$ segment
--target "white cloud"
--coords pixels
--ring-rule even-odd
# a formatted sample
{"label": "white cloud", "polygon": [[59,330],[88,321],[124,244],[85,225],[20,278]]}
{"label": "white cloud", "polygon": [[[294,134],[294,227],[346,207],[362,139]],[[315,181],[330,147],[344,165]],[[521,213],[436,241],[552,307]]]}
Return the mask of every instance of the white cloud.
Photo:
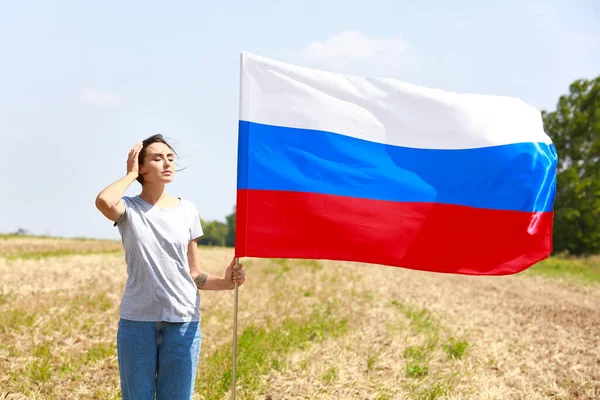
{"label": "white cloud", "polygon": [[313,62],[326,65],[335,65],[341,63],[363,61],[384,61],[398,60],[400,56],[406,49],[406,44],[403,39],[396,37],[390,38],[368,37],[357,31],[344,31],[340,33],[332,36],[323,41],[314,41],[308,44],[303,50],[304,57]]}
{"label": "white cloud", "polygon": [[80,101],[83,103],[98,106],[111,107],[118,106],[121,102],[118,96],[112,93],[108,92],[100,92],[86,88],[82,88],[80,96]]}

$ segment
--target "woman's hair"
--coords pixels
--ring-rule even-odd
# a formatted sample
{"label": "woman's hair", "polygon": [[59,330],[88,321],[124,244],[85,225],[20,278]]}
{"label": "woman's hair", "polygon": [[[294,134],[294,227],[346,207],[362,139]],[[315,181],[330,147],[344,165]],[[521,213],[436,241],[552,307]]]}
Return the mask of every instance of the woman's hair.
{"label": "woman's hair", "polygon": [[[139,166],[141,166],[145,157],[146,153],[147,147],[154,143],[162,143],[168,146],[171,150],[177,156],[176,152],[173,148],[165,139],[162,134],[156,134],[149,137],[142,141],[143,146],[138,156],[138,162]],[[140,184],[144,185],[144,179],[142,175],[138,173],[138,177],[136,179]]]}

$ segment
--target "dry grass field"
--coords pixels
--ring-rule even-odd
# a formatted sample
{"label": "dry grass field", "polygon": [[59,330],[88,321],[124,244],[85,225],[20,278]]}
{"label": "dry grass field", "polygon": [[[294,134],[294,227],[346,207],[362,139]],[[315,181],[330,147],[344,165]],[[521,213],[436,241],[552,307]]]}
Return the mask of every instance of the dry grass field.
{"label": "dry grass field", "polygon": [[[381,266],[327,261],[244,259],[248,282],[240,289],[238,337],[238,399],[361,399],[600,399],[600,259],[550,259],[521,274],[507,277],[474,277],[434,274]],[[120,242],[0,236],[0,399],[120,399],[115,341],[120,298],[126,277]],[[194,399],[230,399],[233,292],[201,292],[203,341]],[[221,274],[232,256],[232,249],[202,248],[203,265],[209,272]]]}

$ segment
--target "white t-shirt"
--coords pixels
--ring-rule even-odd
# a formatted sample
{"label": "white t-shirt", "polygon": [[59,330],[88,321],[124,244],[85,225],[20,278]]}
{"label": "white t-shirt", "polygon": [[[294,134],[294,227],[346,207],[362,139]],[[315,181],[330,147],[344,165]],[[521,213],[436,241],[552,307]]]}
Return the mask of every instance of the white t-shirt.
{"label": "white t-shirt", "polygon": [[123,197],[125,212],[115,224],[119,229],[125,251],[128,277],[120,307],[120,317],[127,320],[157,322],[187,322],[200,320],[200,298],[198,290],[190,274],[187,254],[188,242],[203,235],[198,210],[193,203],[180,198],[180,203],[174,208],[161,208],[149,204],[138,195],[134,197]]}

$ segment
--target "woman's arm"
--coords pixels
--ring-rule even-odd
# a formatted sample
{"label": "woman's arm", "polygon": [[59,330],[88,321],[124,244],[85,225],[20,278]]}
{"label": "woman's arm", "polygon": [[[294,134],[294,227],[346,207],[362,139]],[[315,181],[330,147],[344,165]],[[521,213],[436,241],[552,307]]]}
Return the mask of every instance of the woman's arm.
{"label": "woman's arm", "polygon": [[130,151],[127,163],[127,172],[126,176],[113,183],[101,191],[98,195],[95,202],[96,206],[101,213],[109,219],[115,222],[119,220],[125,209],[125,205],[121,199],[128,188],[138,176],[139,171],[138,158],[139,153],[142,148],[142,144],[140,143]]}
{"label": "woman's arm", "polygon": [[122,199],[121,199],[127,189],[136,178],[133,174],[128,174],[112,184],[99,193],[96,199],[95,204],[98,210],[108,219],[117,222],[124,212],[125,206]]}
{"label": "woman's arm", "polygon": [[235,257],[226,270],[224,277],[221,277],[209,274],[201,270],[200,265],[200,253],[195,239],[188,242],[188,252],[187,250],[190,273],[199,290],[233,290],[236,280],[239,286],[241,286],[245,280],[245,274],[242,263],[235,267]]}

